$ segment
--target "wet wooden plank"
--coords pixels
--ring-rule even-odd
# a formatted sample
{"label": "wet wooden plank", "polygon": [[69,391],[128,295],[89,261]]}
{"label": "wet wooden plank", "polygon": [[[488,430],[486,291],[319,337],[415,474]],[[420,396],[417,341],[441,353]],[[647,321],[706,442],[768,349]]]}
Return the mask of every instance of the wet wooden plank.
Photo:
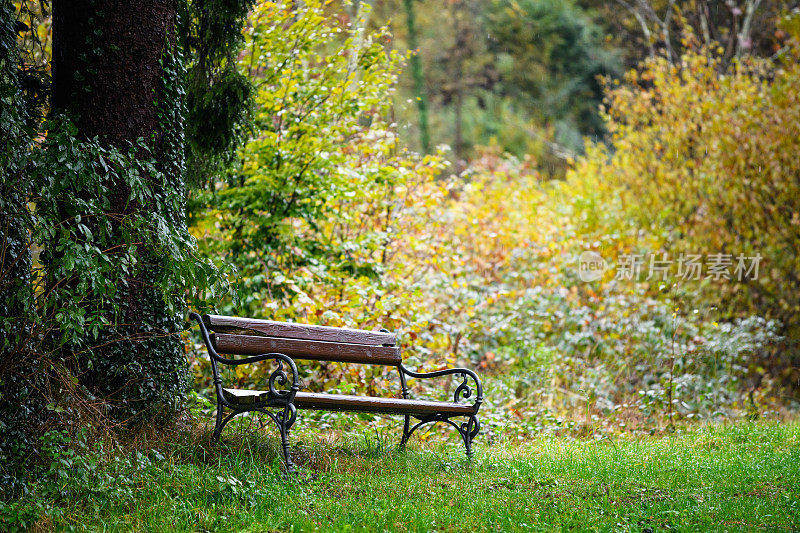
{"label": "wet wooden plank", "polygon": [[370,364],[399,365],[402,361],[400,348],[392,346],[375,346],[369,345],[282,338],[221,333],[214,333],[212,339],[215,349],[221,354],[252,355],[274,352],[281,353],[290,357],[300,359],[344,362]]}
{"label": "wet wooden plank", "polygon": [[457,404],[449,402],[442,402],[393,398],[367,397],[344,395],[298,392],[295,398],[295,404],[298,409],[308,409],[338,411],[365,412],[426,415],[439,413],[472,415],[475,411],[472,405]]}
{"label": "wet wooden plank", "polygon": [[286,338],[380,346],[396,346],[396,335],[392,333],[346,328],[341,328],[246,318],[217,315],[203,315],[203,321],[208,329],[220,333],[244,334]]}
{"label": "wet wooden plank", "polygon": [[[377,397],[365,397],[346,395],[298,392],[295,397],[295,405],[298,409],[339,411],[350,412],[367,412],[391,414],[404,414],[427,415],[439,413],[468,415],[474,413],[474,407],[470,405],[423,400]],[[271,396],[268,391],[229,389],[223,389],[223,393],[229,402],[241,405],[251,405],[255,403],[268,400]]]}

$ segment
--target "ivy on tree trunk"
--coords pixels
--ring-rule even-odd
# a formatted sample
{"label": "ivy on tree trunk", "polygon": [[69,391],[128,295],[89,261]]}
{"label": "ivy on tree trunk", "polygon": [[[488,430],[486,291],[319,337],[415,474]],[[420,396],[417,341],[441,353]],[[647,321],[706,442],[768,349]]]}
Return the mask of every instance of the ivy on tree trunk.
{"label": "ivy on tree trunk", "polygon": [[[62,113],[74,123],[79,140],[97,139],[102,147],[130,151],[132,146],[140,146],[133,156],[142,161],[151,161],[153,171],[141,176],[155,195],[183,190],[183,76],[176,36],[178,1],[146,0],[131,2],[124,0],[55,0],[53,4],[53,83],[52,106],[54,114]],[[180,330],[180,318],[169,308],[156,282],[165,265],[156,251],[143,244],[137,249],[139,266],[123,277],[106,316],[108,326],[90,349],[64,353],[75,365],[82,383],[94,393],[118,407],[116,415],[122,417],[178,406],[186,388],[186,362],[182,344],[176,333]],[[183,206],[137,195],[128,182],[118,179],[105,203],[107,212],[118,223],[114,229],[123,241],[124,221],[154,209],[169,210],[158,214],[182,225]],[[64,221],[75,217],[74,205],[63,205]]]}

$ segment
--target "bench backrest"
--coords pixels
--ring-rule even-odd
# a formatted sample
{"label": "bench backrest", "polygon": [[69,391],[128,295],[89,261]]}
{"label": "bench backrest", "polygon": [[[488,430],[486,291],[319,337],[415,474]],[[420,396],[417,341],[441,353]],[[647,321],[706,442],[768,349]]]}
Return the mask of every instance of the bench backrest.
{"label": "bench backrest", "polygon": [[211,341],[216,351],[221,354],[236,355],[257,355],[265,353],[276,352],[298,359],[373,364],[396,366],[402,363],[400,348],[396,346],[396,336],[392,333],[291,323],[216,315],[204,315],[202,319],[207,329],[214,332]]}

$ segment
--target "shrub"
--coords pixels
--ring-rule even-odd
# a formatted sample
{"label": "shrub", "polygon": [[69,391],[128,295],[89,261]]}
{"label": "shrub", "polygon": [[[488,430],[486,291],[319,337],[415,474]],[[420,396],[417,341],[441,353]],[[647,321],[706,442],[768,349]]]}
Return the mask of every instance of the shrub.
{"label": "shrub", "polygon": [[620,205],[644,229],[663,236],[663,249],[676,257],[682,252],[707,255],[716,253],[729,254],[735,267],[737,255],[763,256],[757,281],[706,283],[698,295],[705,301],[718,301],[730,317],[755,312],[781,320],[792,339],[798,336],[797,312],[800,307],[797,276],[799,233],[793,230],[800,207],[800,192],[796,178],[799,169],[795,154],[800,140],[800,105],[797,98],[800,70],[796,61],[800,49],[792,47],[781,62],[773,65],[751,59],[734,63],[729,71],[722,72],[721,62],[712,50],[687,51],[675,66],[662,57],[647,62],[641,72],[629,72],[624,83],[611,88],[607,99],[609,128],[614,136],[609,148],[594,146],[574,171],[590,177],[605,197],[621,196]]}

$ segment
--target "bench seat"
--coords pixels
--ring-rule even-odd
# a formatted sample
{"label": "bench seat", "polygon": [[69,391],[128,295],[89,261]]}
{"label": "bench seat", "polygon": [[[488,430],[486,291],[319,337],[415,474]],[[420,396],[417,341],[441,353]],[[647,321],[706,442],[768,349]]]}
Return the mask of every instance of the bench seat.
{"label": "bench seat", "polygon": [[[297,392],[294,399],[294,404],[298,409],[395,414],[428,415],[439,413],[447,413],[469,415],[474,414],[474,407],[470,404],[462,404],[447,402],[395,398],[373,397],[319,393]],[[223,388],[223,394],[227,401],[233,404],[244,405],[251,405],[268,400],[270,395],[269,391],[246,390]]]}

